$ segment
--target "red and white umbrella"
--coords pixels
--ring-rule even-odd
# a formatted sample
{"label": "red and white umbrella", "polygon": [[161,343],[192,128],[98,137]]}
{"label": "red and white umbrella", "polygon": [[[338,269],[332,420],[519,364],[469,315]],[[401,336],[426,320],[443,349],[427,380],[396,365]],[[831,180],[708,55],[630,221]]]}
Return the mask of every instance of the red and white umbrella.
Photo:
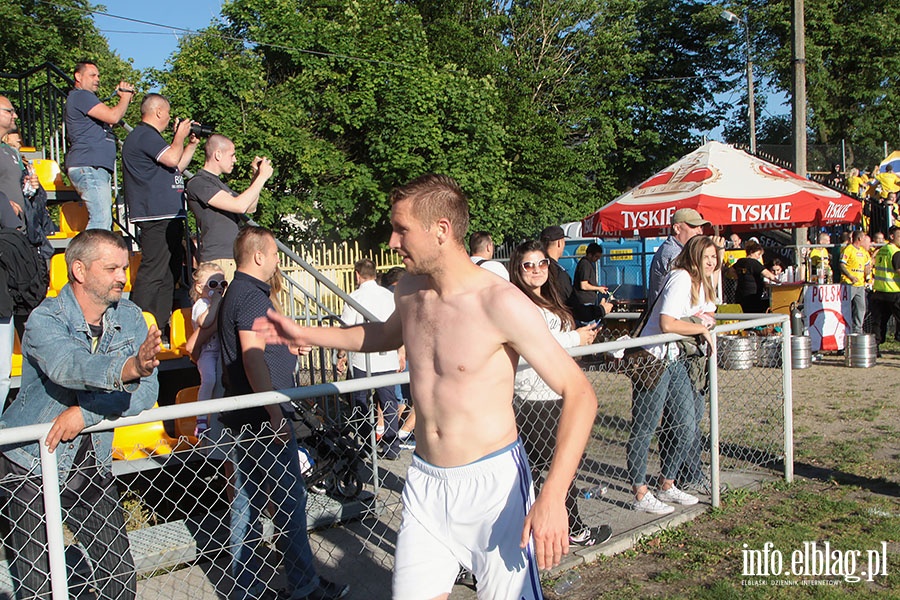
{"label": "red and white umbrella", "polygon": [[728,145],[717,142],[709,142],[582,220],[582,234],[587,237],[663,236],[669,234],[671,218],[675,211],[682,208],[694,208],[715,226],[730,226],[736,231],[763,230],[856,222],[859,218],[862,204],[857,200]]}

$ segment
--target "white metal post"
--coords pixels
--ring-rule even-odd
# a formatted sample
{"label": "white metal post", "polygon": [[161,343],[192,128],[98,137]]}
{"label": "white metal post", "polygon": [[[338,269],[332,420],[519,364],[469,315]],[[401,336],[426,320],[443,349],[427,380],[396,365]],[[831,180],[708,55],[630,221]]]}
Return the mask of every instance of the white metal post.
{"label": "white metal post", "polygon": [[782,324],[782,335],[783,339],[782,350],[782,361],[784,408],[784,472],[785,480],[789,483],[793,482],[793,462],[794,458],[793,447],[792,391],[792,358],[790,317],[786,317]]}
{"label": "white metal post", "polygon": [[717,351],[718,335],[712,335],[714,343],[708,359],[710,418],[710,438],[711,500],[713,508],[718,508],[720,504],[720,462],[719,458],[720,446],[720,437],[718,417],[718,370]]}
{"label": "white metal post", "polygon": [[41,456],[42,486],[51,587],[53,600],[68,600],[68,590],[63,532],[58,466],[56,453],[50,452],[45,443],[46,433],[38,440]]}

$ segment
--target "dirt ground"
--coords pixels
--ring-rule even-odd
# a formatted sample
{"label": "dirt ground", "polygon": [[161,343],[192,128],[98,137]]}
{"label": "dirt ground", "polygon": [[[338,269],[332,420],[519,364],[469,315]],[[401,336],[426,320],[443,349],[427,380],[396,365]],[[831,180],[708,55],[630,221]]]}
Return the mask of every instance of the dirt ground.
{"label": "dirt ground", "polygon": [[[795,485],[774,484],[757,491],[734,490],[723,496],[723,507],[679,528],[641,541],[633,550],[586,565],[577,571],[582,579],[581,586],[562,595],[552,594],[553,582],[545,584],[549,599],[584,600],[599,598],[774,598],[821,597],[826,590],[807,587],[750,589],[741,580],[741,540],[761,535],[774,537],[799,527],[796,539],[832,539],[841,534],[857,539],[887,539],[894,572],[900,551],[900,406],[896,398],[900,387],[900,346],[892,346],[873,368],[845,368],[842,355],[827,355],[806,370],[793,370],[795,458]],[[900,572],[873,584],[829,590],[829,597],[900,597]],[[879,527],[871,526],[867,514],[885,518]]]}

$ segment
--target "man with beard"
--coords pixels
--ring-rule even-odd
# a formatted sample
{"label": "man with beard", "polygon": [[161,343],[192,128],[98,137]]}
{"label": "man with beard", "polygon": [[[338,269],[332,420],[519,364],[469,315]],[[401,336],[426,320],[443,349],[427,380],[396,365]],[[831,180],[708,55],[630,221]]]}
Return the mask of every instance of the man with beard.
{"label": "man with beard", "polygon": [[[69,280],[56,297],[46,299],[33,311],[27,323],[23,343],[22,385],[17,397],[0,419],[0,427],[10,428],[43,423],[53,423],[45,442],[50,452],[57,452],[63,519],[88,554],[98,597],[128,600],[135,597],[136,577],[112,469],[112,429],[83,436],[80,431],[105,419],[138,414],[157,402],[156,354],[160,349],[160,334],[155,326],[148,328],[139,307],[122,297],[129,260],[129,251],[122,237],[107,230],[96,229],[84,231],[71,241],[65,253]],[[0,494],[8,496],[6,511],[10,526],[10,546],[17,550],[11,555],[10,567],[18,597],[50,597],[49,564],[41,487],[40,451],[37,441],[0,446]]]}

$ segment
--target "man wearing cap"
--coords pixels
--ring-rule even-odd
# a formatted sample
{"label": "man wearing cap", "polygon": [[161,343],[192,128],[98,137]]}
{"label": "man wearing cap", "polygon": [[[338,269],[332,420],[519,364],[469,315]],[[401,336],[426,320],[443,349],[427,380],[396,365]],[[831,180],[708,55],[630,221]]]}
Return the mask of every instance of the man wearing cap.
{"label": "man wearing cap", "polygon": [[[703,225],[710,225],[709,221],[704,219],[696,209],[684,208],[674,212],[671,221],[673,234],[669,236],[657,250],[652,260],[650,268],[648,290],[648,307],[652,305],[659,294],[670,270],[671,263],[681,252],[686,242],[697,235],[702,234]],[[713,241],[720,250],[720,256],[724,249],[725,241],[723,237],[713,236]]]}
{"label": "man wearing cap", "polygon": [[565,240],[568,237],[560,226],[547,226],[541,233],[539,238],[550,261],[549,274],[555,281],[561,298],[565,301],[571,297],[573,292],[573,286],[571,278],[563,267],[557,262],[563,253],[565,246]]}

